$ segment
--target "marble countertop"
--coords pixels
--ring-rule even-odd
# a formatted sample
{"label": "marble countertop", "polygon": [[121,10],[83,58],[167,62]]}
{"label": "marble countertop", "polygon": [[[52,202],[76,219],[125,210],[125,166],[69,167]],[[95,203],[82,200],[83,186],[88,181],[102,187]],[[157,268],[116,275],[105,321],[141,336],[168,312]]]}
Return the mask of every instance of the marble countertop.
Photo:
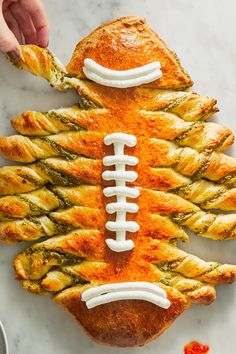
{"label": "marble countertop", "polygon": [[[170,48],[177,52],[184,66],[196,82],[194,89],[200,93],[216,97],[221,111],[214,119],[234,129],[235,128],[236,70],[235,60],[236,56],[236,23],[235,18],[236,4],[235,0],[201,0],[197,1],[193,0],[82,0],[44,0],[51,27],[50,42],[49,46],[64,63],[68,61],[76,43],[97,26],[104,22],[125,15],[138,15],[145,16],[151,25],[167,42]],[[195,305],[181,316],[168,331],[157,340],[140,349],[116,349],[99,346],[91,341],[72,320],[48,297],[37,297],[22,290],[20,284],[14,280],[14,272],[12,266],[12,259],[25,245],[15,246],[0,245],[0,318],[5,325],[9,340],[10,354],[81,354],[135,353],[150,354],[182,354],[184,344],[194,339],[210,344],[212,354],[234,354],[236,341],[235,337],[236,327],[235,315],[236,297],[235,285],[218,287],[218,296],[216,302],[208,307],[201,305]],[[13,131],[9,123],[11,117],[25,110],[44,110],[66,106],[76,102],[76,93],[65,93],[53,91],[46,82],[29,74],[15,70],[5,58],[0,56],[0,108],[1,116],[0,125],[1,135],[9,134]],[[217,260],[228,263],[235,263],[236,241],[215,242],[192,236],[190,244],[183,247],[206,260]],[[228,152],[233,154],[233,147]],[[5,163],[2,158],[1,163]]]}

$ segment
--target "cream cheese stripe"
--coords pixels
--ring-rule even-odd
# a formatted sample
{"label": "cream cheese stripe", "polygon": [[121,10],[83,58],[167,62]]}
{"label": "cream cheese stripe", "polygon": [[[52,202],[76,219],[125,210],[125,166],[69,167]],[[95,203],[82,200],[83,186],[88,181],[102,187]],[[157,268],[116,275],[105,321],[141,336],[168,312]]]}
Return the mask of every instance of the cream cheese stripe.
{"label": "cream cheese stripe", "polygon": [[153,62],[140,67],[135,68],[128,70],[112,70],[104,67],[100,65],[90,58],[86,58],[84,61],[83,71],[87,78],[99,84],[106,86],[120,88],[125,88],[137,86],[159,79],[162,75],[161,67],[158,61]]}
{"label": "cream cheese stripe", "polygon": [[116,185],[117,186],[104,188],[103,192],[106,197],[116,196],[118,200],[114,203],[108,203],[106,207],[107,213],[111,214],[116,213],[116,221],[107,221],[106,226],[107,230],[116,232],[116,240],[112,239],[107,239],[106,242],[108,247],[115,252],[121,252],[131,250],[134,246],[133,240],[126,240],[126,232],[138,232],[139,226],[136,222],[130,221],[126,221],[126,213],[136,213],[140,207],[135,203],[128,203],[126,200],[127,197],[136,198],[139,196],[139,190],[125,186],[126,182],[132,182],[136,180],[138,176],[135,171],[125,171],[125,165],[134,166],[139,162],[138,158],[132,156],[124,155],[124,146],[134,147],[138,141],[135,136],[122,133],[114,133],[107,136],[104,139],[104,144],[109,145],[114,144],[114,156],[105,156],[102,163],[106,166],[110,166],[115,165],[115,171],[104,171],[102,175],[103,179],[109,181],[114,180]]}
{"label": "cream cheese stripe", "polygon": [[142,300],[150,302],[160,307],[165,309],[169,308],[171,304],[167,297],[166,291],[154,284],[146,282],[125,282],[123,283],[107,284],[91,288],[83,292],[82,297],[82,301],[85,301],[88,309],[104,304],[116,301],[133,299],[138,300]]}

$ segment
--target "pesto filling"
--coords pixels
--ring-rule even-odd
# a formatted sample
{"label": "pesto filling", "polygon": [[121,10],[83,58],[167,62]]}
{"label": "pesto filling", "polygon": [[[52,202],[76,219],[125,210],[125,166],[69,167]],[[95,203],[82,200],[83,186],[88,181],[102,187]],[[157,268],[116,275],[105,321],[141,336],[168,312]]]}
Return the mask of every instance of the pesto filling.
{"label": "pesto filling", "polygon": [[178,259],[170,261],[165,262],[161,262],[155,265],[159,268],[164,271],[172,270],[178,267],[185,258],[182,258]]}
{"label": "pesto filling", "polygon": [[75,205],[71,200],[63,195],[57,190],[52,187],[51,189],[50,189],[53,194],[57,197],[60,203],[60,205],[62,208],[66,208],[71,207]]}
{"label": "pesto filling", "polygon": [[67,160],[75,160],[78,156],[82,156],[84,155],[76,154],[75,154],[67,149],[66,149],[62,147],[57,143],[53,141],[47,137],[43,137],[39,138],[43,141],[44,141],[54,149],[60,156],[61,157],[66,159]]}
{"label": "pesto filling", "polygon": [[[165,285],[174,287],[178,289],[179,289],[178,282],[175,285],[175,280],[176,276],[175,273],[171,274],[170,274],[166,277],[162,279],[159,281]],[[182,290],[181,289],[181,293],[186,294],[189,292],[191,292],[201,288],[202,286],[203,285],[196,280],[194,284],[191,284],[191,288],[189,285],[188,289]]]}
{"label": "pesto filling", "polygon": [[38,161],[36,164],[37,168],[38,167],[52,179],[52,183],[64,186],[72,186],[75,184],[77,185],[85,183],[85,181],[80,180],[75,177],[72,176],[63,171],[63,172],[60,171],[48,165],[48,163],[44,161]]}
{"label": "pesto filling", "polygon": [[[168,270],[178,273],[180,273],[175,269],[182,263],[180,262],[184,261],[185,257],[183,258],[178,259],[171,261],[158,263],[154,264],[159,268],[164,271],[168,271]],[[215,264],[208,265],[207,269],[203,271],[204,272],[198,274],[195,278],[196,279],[200,277],[208,274],[220,267],[220,265],[219,263],[215,263]],[[186,275],[182,275],[185,276],[186,278]]]}
{"label": "pesto filling", "polygon": [[200,124],[198,121],[194,122],[193,122],[189,128],[173,140],[177,143],[181,142],[183,140],[188,137],[188,136],[193,129],[195,129],[195,127],[196,127],[201,124],[201,122]]}
{"label": "pesto filling", "polygon": [[194,180],[199,179],[202,175],[204,172],[208,167],[211,162],[211,157],[213,156],[209,155],[205,155],[203,161],[200,165],[198,169],[195,171],[191,177]]}
{"label": "pesto filling", "polygon": [[89,283],[89,281],[85,279],[71,271],[67,269],[63,268],[64,269],[59,268],[55,268],[64,274],[70,276],[72,281],[72,284],[70,286],[78,284],[85,284]]}
{"label": "pesto filling", "polygon": [[224,188],[223,186],[222,190],[215,193],[214,196],[211,197],[207,199],[203,202],[198,205],[202,208],[203,208],[207,206],[207,204],[211,204],[217,202],[217,201],[221,196],[227,192],[227,188]]}
{"label": "pesto filling", "polygon": [[44,181],[41,182],[35,178],[26,174],[22,173],[20,173],[19,176],[24,180],[26,180],[22,182],[25,183],[27,183],[27,181],[34,185],[36,187],[42,187],[44,185]]}
{"label": "pesto filling", "polygon": [[178,224],[182,224],[184,223],[196,213],[198,211],[192,211],[194,212],[184,213],[177,213],[173,215],[171,215],[171,219],[176,223]]}
{"label": "pesto filling", "polygon": [[59,114],[55,111],[50,111],[45,113],[46,116],[53,119],[58,120],[62,123],[67,126],[72,130],[78,131],[85,130],[87,130],[84,127],[80,126],[73,122],[68,118],[65,116],[61,114]]}
{"label": "pesto filling", "polygon": [[48,212],[46,211],[48,210],[46,210],[41,207],[40,207],[26,198],[26,197],[19,195],[18,194],[18,198],[25,203],[26,203],[30,210],[30,215],[42,215]]}
{"label": "pesto filling", "polygon": [[228,174],[219,180],[218,183],[221,184],[229,182],[231,179],[235,179],[236,177],[236,173],[230,173]]}
{"label": "pesto filling", "polygon": [[[188,92],[187,94],[186,92],[182,97],[178,97],[172,102],[171,102],[164,107],[164,108],[160,110],[166,112],[168,112],[169,111],[178,105],[184,102],[189,96]],[[182,117],[175,113],[174,114],[176,115],[181,118],[182,118]]]}
{"label": "pesto filling", "polygon": [[30,258],[31,261],[31,257],[36,253],[41,257],[42,261],[47,261],[49,264],[51,261],[55,261],[58,266],[68,266],[75,265],[81,263],[84,259],[85,258],[81,257],[65,252],[64,251],[60,249],[54,250],[50,250],[43,246],[39,246],[41,247],[33,248],[29,248],[23,252]]}
{"label": "pesto filling", "polygon": [[78,96],[78,106],[83,109],[87,109],[96,108],[98,107],[89,99],[83,96],[79,95]]}
{"label": "pesto filling", "polygon": [[189,227],[190,229],[196,233],[196,234],[201,235],[207,232],[209,228],[215,220],[218,217],[215,215],[215,217],[212,213],[211,215],[213,217],[209,220],[201,221],[201,225],[199,225],[196,227],[191,227],[191,224]]}

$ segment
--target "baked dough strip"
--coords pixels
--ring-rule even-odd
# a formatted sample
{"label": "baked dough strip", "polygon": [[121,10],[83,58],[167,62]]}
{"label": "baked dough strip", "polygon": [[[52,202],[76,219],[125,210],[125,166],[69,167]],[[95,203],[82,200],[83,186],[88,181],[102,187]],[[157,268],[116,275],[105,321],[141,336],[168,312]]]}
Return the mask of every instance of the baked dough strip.
{"label": "baked dough strip", "polygon": [[[139,150],[134,153],[142,162],[142,156],[145,156],[145,164],[149,164],[152,167],[173,167],[178,172],[195,180],[203,177],[213,181],[227,182],[227,184],[233,184],[236,180],[236,159],[221,153],[215,152],[210,152],[200,153],[193,149],[188,147],[179,147],[174,143],[160,139],[156,139],[152,138],[147,140],[141,138]],[[41,159],[52,157],[62,157],[68,160],[73,160],[80,156],[83,156],[98,159],[103,158],[103,139],[107,134],[103,132],[81,131],[76,132],[66,132],[45,137],[29,137],[18,135],[0,138],[0,151],[2,155],[11,160],[21,162],[31,163]]]}
{"label": "baked dough strip", "polygon": [[[35,201],[33,212],[43,210],[43,216],[31,215],[22,219],[11,220],[7,220],[0,223],[0,239],[6,242],[27,241],[36,239],[47,236],[50,237],[57,234],[79,228],[87,228],[103,229],[105,222],[105,215],[102,197],[102,188],[98,186],[94,186],[80,185],[82,186],[68,188],[62,187],[54,187],[47,196],[47,189],[39,190],[37,194],[35,192],[21,195],[20,196],[4,197],[0,199],[0,211],[4,220],[8,211],[8,216],[14,216],[18,209],[27,212],[27,201]],[[175,239],[179,238],[184,241],[188,240],[188,236],[181,230],[181,226],[185,226],[190,230],[201,236],[219,240],[224,239],[231,239],[236,237],[236,214],[217,214],[204,212],[199,207],[176,195],[168,193],[140,188],[141,194],[139,198],[139,203],[140,211],[135,219],[141,225],[140,234],[149,237],[167,239]],[[46,212],[46,208],[56,207],[63,202],[66,209]],[[41,195],[41,199],[34,196]],[[48,197],[44,201],[44,196]],[[50,194],[52,199],[50,202]]]}
{"label": "baked dough strip", "polygon": [[[16,257],[14,262],[18,277],[23,280],[30,281],[39,281],[41,278],[41,286],[44,290],[56,292],[70,286],[75,285],[76,278],[83,279],[89,281],[90,273],[91,268],[98,276],[100,267],[103,275],[106,265],[103,263],[95,262],[94,266],[88,261],[73,265],[76,260],[73,256],[76,251],[77,257],[88,257],[80,248],[84,242],[78,243],[79,240],[84,237],[92,243],[91,236],[97,232],[90,230],[86,231],[76,231],[70,234],[53,238],[31,247]],[[215,291],[209,283],[213,285],[223,283],[232,282],[236,276],[236,266],[230,265],[224,265],[214,262],[205,262],[199,258],[178,249],[174,246],[162,241],[156,240],[152,240],[149,244],[153,251],[149,260],[147,252],[148,248],[141,251],[146,260],[155,264],[161,271],[156,275],[160,281],[166,285],[175,287],[189,297],[191,301],[207,303],[213,301],[215,296]],[[38,263],[43,256],[45,252],[51,252],[51,257],[48,256],[43,268]],[[53,256],[54,252],[60,252],[60,247],[63,247],[63,252],[66,252],[61,261],[57,255]],[[70,248],[75,241],[76,243],[76,248],[65,249],[64,245],[67,239],[70,239]],[[92,248],[96,254],[96,246],[91,243]],[[66,261],[72,263],[65,266]],[[165,263],[165,258],[171,259]],[[91,253],[89,257],[95,257]],[[78,238],[80,232],[80,238]]]}

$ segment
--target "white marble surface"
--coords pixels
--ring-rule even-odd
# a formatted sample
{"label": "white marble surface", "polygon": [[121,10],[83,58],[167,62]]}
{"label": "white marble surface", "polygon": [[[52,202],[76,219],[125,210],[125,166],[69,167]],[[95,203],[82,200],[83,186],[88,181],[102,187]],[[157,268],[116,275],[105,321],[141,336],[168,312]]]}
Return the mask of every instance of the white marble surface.
{"label": "white marble surface", "polygon": [[[177,52],[183,64],[196,82],[195,89],[200,93],[209,95],[217,98],[221,110],[216,119],[234,129],[235,121],[236,67],[235,63],[236,53],[236,24],[235,17],[236,5],[235,0],[141,0],[69,0],[44,0],[51,25],[50,47],[65,64],[68,60],[76,43],[98,25],[103,22],[125,15],[138,15],[145,16],[156,31],[168,42],[169,46]],[[184,344],[193,339],[208,343],[211,347],[211,354],[235,354],[236,336],[236,324],[235,317],[236,293],[234,285],[218,287],[218,297],[216,302],[208,307],[196,305],[182,315],[168,331],[158,340],[141,349],[113,349],[100,346],[92,342],[68,316],[47,297],[42,298],[26,293],[14,279],[14,273],[12,267],[12,257],[25,246],[12,246],[0,245],[0,317],[5,325],[9,338],[10,354],[85,354],[106,354],[110,353],[177,354],[183,353]],[[0,57],[0,90],[1,134],[7,134],[13,131],[10,127],[9,119],[23,110],[46,110],[77,102],[75,93],[66,94],[53,91],[46,82],[12,68],[5,58]],[[192,237],[190,244],[184,247],[203,258],[226,262],[235,262],[236,241],[216,242]]]}

